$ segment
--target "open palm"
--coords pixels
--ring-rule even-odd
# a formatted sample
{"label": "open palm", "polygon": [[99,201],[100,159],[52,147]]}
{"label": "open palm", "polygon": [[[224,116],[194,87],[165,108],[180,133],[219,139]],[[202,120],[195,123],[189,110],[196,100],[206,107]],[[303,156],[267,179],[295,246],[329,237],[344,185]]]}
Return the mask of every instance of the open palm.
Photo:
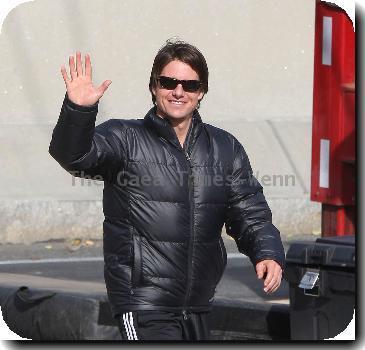
{"label": "open palm", "polygon": [[70,78],[68,75],[64,66],[61,67],[61,72],[66,85],[68,98],[73,102],[79,105],[86,106],[95,104],[103,95],[111,83],[110,79],[105,81],[98,87],[95,87],[92,82],[92,70],[90,57],[87,53],[85,56],[85,64],[83,69],[82,63],[81,54],[78,50],[76,53],[76,66],[75,64],[75,60],[73,56],[69,56],[69,64]]}

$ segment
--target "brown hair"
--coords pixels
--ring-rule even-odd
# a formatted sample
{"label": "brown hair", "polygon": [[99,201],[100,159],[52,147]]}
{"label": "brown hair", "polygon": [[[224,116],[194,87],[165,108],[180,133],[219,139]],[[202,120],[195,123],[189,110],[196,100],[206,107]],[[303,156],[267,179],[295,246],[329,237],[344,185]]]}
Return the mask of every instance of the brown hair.
{"label": "brown hair", "polygon": [[151,72],[149,87],[151,93],[153,105],[155,103],[156,99],[152,91],[152,89],[157,87],[157,79],[166,65],[172,61],[177,60],[187,64],[197,73],[202,84],[201,89],[204,93],[208,93],[208,69],[206,61],[202,53],[194,46],[186,42],[179,40],[175,40],[169,39],[166,43],[158,52],[154,60]]}

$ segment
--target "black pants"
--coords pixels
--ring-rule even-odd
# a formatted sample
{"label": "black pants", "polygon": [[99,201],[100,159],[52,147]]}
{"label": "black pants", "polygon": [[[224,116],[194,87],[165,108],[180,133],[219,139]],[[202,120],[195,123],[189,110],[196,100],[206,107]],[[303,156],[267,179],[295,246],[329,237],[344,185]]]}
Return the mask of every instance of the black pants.
{"label": "black pants", "polygon": [[136,311],[134,312],[126,312],[118,317],[119,328],[123,340],[141,340],[145,341],[154,340],[176,341],[180,340],[189,341],[209,340],[209,332],[207,324],[207,317],[208,313],[177,313],[157,311]]}

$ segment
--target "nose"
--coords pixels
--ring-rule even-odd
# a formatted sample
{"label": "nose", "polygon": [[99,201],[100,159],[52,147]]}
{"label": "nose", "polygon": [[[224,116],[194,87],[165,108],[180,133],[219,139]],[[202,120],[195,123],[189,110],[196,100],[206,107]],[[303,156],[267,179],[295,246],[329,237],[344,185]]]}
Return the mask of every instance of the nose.
{"label": "nose", "polygon": [[172,92],[173,96],[178,98],[183,96],[184,95],[184,91],[181,84],[178,84],[174,90]]}

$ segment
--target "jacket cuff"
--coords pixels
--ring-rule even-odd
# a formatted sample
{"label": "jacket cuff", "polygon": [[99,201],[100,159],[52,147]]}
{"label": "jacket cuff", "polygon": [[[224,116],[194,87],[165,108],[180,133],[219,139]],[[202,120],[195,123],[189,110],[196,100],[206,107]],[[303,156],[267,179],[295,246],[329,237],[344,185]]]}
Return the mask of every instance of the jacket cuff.
{"label": "jacket cuff", "polygon": [[66,112],[66,120],[67,124],[76,126],[85,127],[95,124],[96,117],[98,112],[98,105],[99,101],[92,105],[86,106],[79,105],[71,101],[68,96],[66,92],[62,107]]}

